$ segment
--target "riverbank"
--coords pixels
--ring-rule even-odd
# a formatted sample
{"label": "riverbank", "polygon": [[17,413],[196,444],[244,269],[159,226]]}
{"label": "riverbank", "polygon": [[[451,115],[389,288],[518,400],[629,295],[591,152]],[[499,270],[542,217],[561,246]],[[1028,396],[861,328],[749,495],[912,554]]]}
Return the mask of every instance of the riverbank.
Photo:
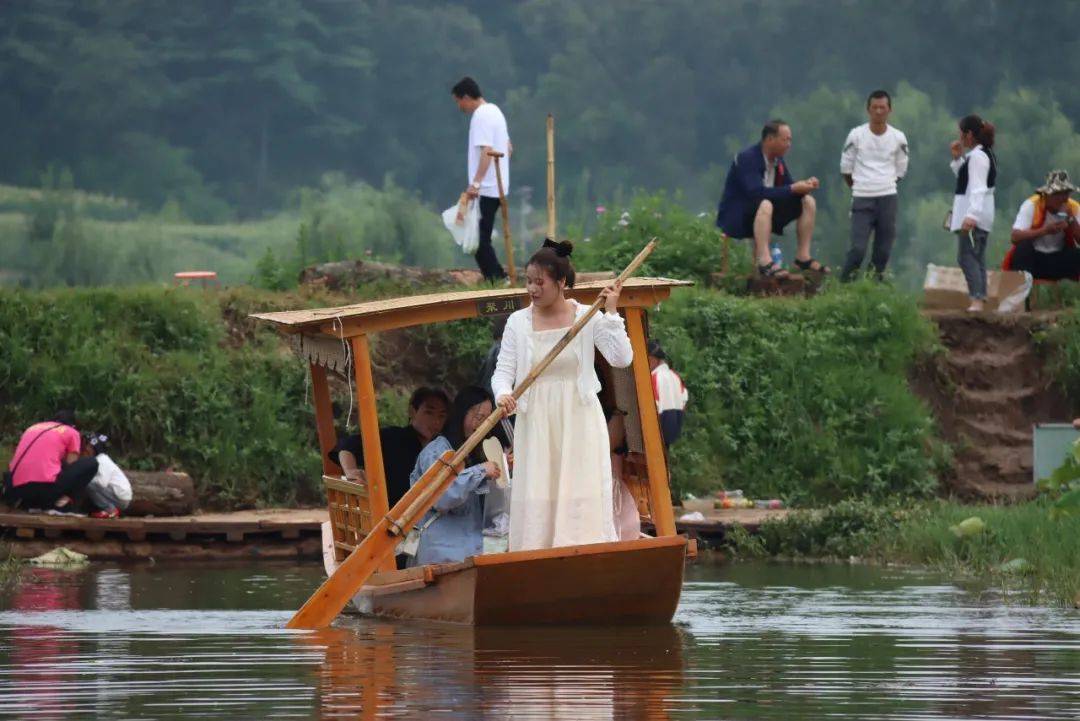
{"label": "riverbank", "polygon": [[[155,561],[172,560],[201,563],[232,559],[287,559],[313,561],[322,557],[321,525],[328,520],[327,511],[322,507],[303,509],[265,509],[224,513],[203,513],[192,515],[103,519],[0,511],[0,535],[7,538],[7,552],[14,559],[29,559],[60,546],[83,554],[93,561]],[[0,564],[4,557],[0,550]]]}
{"label": "riverbank", "polygon": [[[0,384],[0,461],[7,457],[25,426],[74,405],[85,427],[110,436],[113,456],[123,467],[144,470],[171,468],[191,474],[202,510],[236,510],[272,506],[299,506],[321,502],[320,467],[305,368],[273,330],[249,319],[250,312],[340,304],[346,298],[416,294],[418,287],[391,287],[273,293],[245,288],[209,291],[144,287],[33,291],[0,289],[0,368],[6,368],[6,382]],[[857,495],[935,495],[945,448],[936,441],[932,414],[909,390],[907,380],[920,353],[930,352],[936,339],[932,325],[920,317],[914,298],[878,286],[836,287],[812,299],[764,301],[707,290],[680,291],[650,315],[651,332],[661,340],[689,388],[692,403],[683,434],[670,453],[674,491],[703,497],[719,487],[742,488],[753,497],[780,498],[790,505],[818,505]],[[376,334],[371,343],[381,423],[402,424],[409,391],[418,386],[435,384],[454,389],[475,381],[476,368],[492,343],[490,320],[480,318]],[[345,426],[351,388],[346,381],[331,384],[342,411],[337,420]]]}
{"label": "riverbank", "polygon": [[782,519],[763,522],[754,535],[737,530],[728,534],[727,543],[736,557],[755,558],[852,559],[871,562],[916,565],[939,571],[955,579],[973,580],[1001,591],[1011,602],[1080,607],[1080,516],[1050,519],[1048,502],[1041,500],[1014,506],[973,505],[941,500],[912,505],[849,500],[819,511],[795,511]]}
{"label": "riverbank", "polygon": [[[322,524],[330,519],[325,508],[288,509],[284,508],[160,517],[122,517],[114,519],[46,515],[7,511],[0,507],[0,554],[0,583],[7,568],[16,569],[20,559],[29,559],[62,545],[83,554],[93,561],[177,561],[202,563],[233,559],[280,559],[317,560],[322,558]],[[676,530],[706,545],[717,544],[735,528],[752,533],[766,520],[782,518],[789,511],[781,509],[726,509],[711,512],[701,521],[676,521]]]}

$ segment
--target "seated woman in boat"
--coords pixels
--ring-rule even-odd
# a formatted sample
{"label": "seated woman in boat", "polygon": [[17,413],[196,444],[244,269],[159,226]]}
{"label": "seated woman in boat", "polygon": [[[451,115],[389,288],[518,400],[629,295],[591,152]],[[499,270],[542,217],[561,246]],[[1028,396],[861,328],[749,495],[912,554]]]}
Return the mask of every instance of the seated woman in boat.
{"label": "seated woman in boat", "polygon": [[[410,566],[438,563],[454,563],[482,553],[484,513],[480,497],[488,493],[488,481],[497,479],[500,475],[499,465],[483,459],[482,451],[475,451],[468,461],[473,463],[463,470],[417,525],[421,533],[417,555],[409,562]],[[466,387],[459,392],[454,400],[444,432],[429,443],[420,453],[410,477],[410,484],[414,484],[446,451],[457,449],[490,415],[494,408],[491,396],[486,390],[476,387]]]}
{"label": "seated woman in boat", "polygon": [[619,368],[630,366],[633,354],[623,319],[616,311],[621,286],[614,283],[602,291],[605,312],[594,315],[565,351],[561,352],[517,403],[511,389],[524,381],[532,367],[555,346],[574,322],[586,313],[588,308],[565,296],[565,291],[574,285],[574,271],[570,259],[573,245],[568,241],[554,243],[549,240],[527,263],[526,276],[531,305],[512,314],[507,322],[492,384],[499,405],[509,412],[518,411],[514,437],[515,463],[512,480],[509,551],[514,551],[603,542],[618,540],[613,517],[613,484],[608,431],[598,395],[601,385],[594,368],[594,349],[598,349],[611,366]]}
{"label": "seated woman in boat", "polygon": [[[450,403],[447,394],[441,388],[421,387],[415,390],[409,400],[408,413],[409,425],[380,428],[380,437],[389,506],[393,507],[409,488],[410,484],[409,476],[422,449],[441,433],[445,424]],[[342,467],[346,477],[351,480],[361,480],[364,462],[362,441],[359,435],[343,435],[337,444],[327,455],[330,460]]]}
{"label": "seated woman in boat", "polygon": [[634,540],[640,537],[641,526],[639,513],[633,495],[623,480],[623,468],[625,459],[629,452],[625,425],[627,413],[618,407],[616,393],[609,377],[610,371],[606,372],[596,363],[596,371],[601,383],[601,390],[598,395],[607,424],[613,481],[613,509],[616,532],[619,541]]}

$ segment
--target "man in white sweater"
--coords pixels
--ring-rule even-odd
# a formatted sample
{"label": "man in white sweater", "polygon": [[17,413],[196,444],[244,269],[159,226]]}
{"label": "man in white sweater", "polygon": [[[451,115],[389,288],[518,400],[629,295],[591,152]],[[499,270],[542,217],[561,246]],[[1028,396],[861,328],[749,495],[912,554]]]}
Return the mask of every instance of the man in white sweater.
{"label": "man in white sweater", "polygon": [[842,280],[850,280],[862,268],[871,232],[875,235],[871,261],[876,277],[880,279],[885,271],[896,235],[897,199],[897,184],[907,171],[909,156],[906,135],[887,122],[892,109],[890,96],[885,90],[876,90],[869,95],[867,103],[869,122],[851,130],[845,142],[840,161],[841,173],[852,191],[851,222],[851,244],[841,276]]}

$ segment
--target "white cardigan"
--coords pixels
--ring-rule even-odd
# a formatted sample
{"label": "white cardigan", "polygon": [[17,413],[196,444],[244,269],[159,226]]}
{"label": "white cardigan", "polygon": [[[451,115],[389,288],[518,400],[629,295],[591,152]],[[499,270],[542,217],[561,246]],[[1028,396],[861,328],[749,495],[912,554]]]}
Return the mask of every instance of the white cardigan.
{"label": "white cardigan", "polygon": [[[598,348],[611,366],[621,368],[629,366],[633,358],[633,352],[622,315],[600,312],[593,316],[570,345],[579,362],[578,390],[581,401],[585,404],[601,390],[601,384],[594,367],[594,349]],[[490,382],[495,399],[512,393],[514,387],[523,382],[538,358],[534,359],[530,337],[533,327],[533,307],[529,306],[510,315],[505,326],[495,370]],[[575,322],[587,312],[588,307],[571,300],[575,307]],[[527,411],[528,395],[527,391],[518,401],[518,409],[523,412]]]}

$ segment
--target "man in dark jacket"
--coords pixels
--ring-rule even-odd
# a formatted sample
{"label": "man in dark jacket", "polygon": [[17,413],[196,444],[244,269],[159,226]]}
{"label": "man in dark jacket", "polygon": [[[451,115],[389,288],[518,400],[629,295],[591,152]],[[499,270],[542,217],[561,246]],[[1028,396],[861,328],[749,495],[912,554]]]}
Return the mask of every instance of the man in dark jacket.
{"label": "man in dark jacket", "polygon": [[797,248],[795,265],[802,270],[826,273],[830,270],[811,256],[810,249],[817,206],[811,194],[820,186],[816,176],[795,182],[783,158],[791,145],[792,137],[790,126],[782,120],[774,119],[764,124],[760,142],[741,151],[735,158],[728,173],[716,221],[717,227],[732,238],[754,238],[754,254],[759,273],[766,277],[786,277],[787,273],[771,260],[769,245],[771,234],[782,234],[783,227],[796,220]]}

